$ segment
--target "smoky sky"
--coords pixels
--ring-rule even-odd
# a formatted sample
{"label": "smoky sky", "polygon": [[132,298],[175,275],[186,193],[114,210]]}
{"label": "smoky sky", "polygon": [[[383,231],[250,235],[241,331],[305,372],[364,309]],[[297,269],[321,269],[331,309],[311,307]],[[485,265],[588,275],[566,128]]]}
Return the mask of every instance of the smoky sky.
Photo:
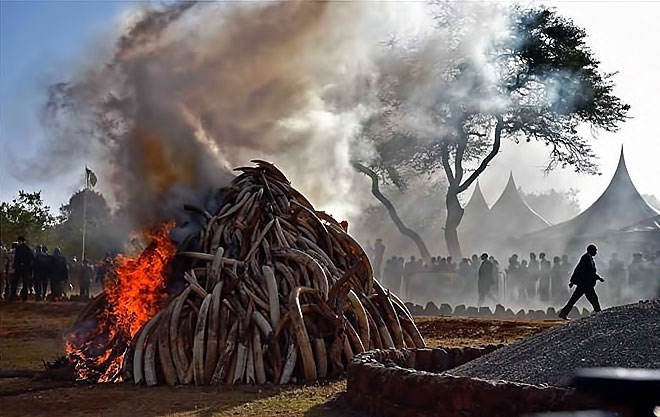
{"label": "smoky sky", "polygon": [[[396,79],[411,110],[418,108],[440,91],[436,75],[464,61],[484,70],[475,76],[483,84],[490,82],[485,48],[502,34],[508,17],[505,9],[496,6],[449,3],[291,2],[188,2],[137,9],[115,38],[107,40],[107,54],[91,53],[84,65],[76,64],[65,78],[50,85],[41,118],[51,138],[38,155],[49,154],[50,158],[38,158],[20,168],[28,176],[53,178],[76,161],[94,160],[102,189],[109,199],[130,212],[139,226],[172,217],[185,201],[200,200],[200,195],[232,180],[231,169],[258,158],[271,160],[284,170],[291,180],[317,207],[353,221],[359,220],[362,209],[375,202],[367,191],[369,182],[350,167],[351,159],[370,160],[373,156],[371,144],[359,138],[363,121],[382,111],[381,88]],[[412,125],[421,132],[447,128],[434,123],[430,114],[412,110],[401,117],[401,126]],[[502,98],[485,95],[470,98],[479,106],[496,106]],[[449,29],[438,24],[438,16],[461,24]],[[457,100],[465,100],[459,83],[450,90]]]}
{"label": "smoky sky", "polygon": [[[357,218],[362,207],[373,202],[361,189],[366,182],[349,165],[353,158],[370,160],[370,144],[358,140],[362,121],[379,110],[378,87],[387,77],[400,77],[423,69],[426,59],[429,70],[405,79],[410,91],[409,100],[421,100],[435,70],[451,64],[460,55],[478,57],[480,44],[493,34],[483,28],[466,37],[463,48],[443,44],[444,32],[436,27],[431,6],[418,4],[323,2],[181,3],[137,10],[116,39],[109,39],[111,53],[75,68],[63,81],[51,84],[41,118],[51,137],[44,151],[52,157],[33,161],[24,169],[37,177],[53,176],[75,160],[95,160],[108,198],[133,213],[137,224],[159,221],[171,216],[171,211],[196,195],[227,183],[232,178],[231,169],[257,157],[274,161],[315,204],[342,217]],[[401,59],[387,44],[394,39],[403,41],[417,60]],[[480,22],[472,22],[475,28],[506,18],[498,9],[488,7]],[[458,19],[467,10],[453,9]],[[410,118],[423,121],[425,115]]]}

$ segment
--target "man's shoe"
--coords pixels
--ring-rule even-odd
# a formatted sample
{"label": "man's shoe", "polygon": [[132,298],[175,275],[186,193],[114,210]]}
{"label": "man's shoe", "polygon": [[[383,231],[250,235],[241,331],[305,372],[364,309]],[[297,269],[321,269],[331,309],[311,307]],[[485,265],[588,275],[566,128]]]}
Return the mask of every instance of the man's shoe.
{"label": "man's shoe", "polygon": [[561,311],[558,315],[558,317],[562,319],[562,320],[569,321],[570,321],[570,320],[565,313],[561,313]]}

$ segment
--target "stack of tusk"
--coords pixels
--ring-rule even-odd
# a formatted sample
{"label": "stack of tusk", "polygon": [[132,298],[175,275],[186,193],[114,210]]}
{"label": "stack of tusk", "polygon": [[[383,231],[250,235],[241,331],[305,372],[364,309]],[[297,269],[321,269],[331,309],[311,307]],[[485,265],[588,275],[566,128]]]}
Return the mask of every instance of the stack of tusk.
{"label": "stack of tusk", "polygon": [[[185,239],[189,244],[176,255],[185,261],[187,286],[181,293],[169,299],[168,306],[144,325],[131,344],[124,362],[132,365],[132,377],[135,383],[158,384],[234,384],[312,382],[320,378],[341,377],[354,354],[376,348],[424,347],[424,342],[408,310],[399,298],[374,280],[371,264],[363,248],[329,215],[316,211],[305,197],[293,187],[281,171],[266,161],[254,160],[256,167],[237,168],[242,172],[222,193],[221,209],[214,215],[204,217],[207,223],[197,238]],[[203,215],[204,210],[187,207]]]}

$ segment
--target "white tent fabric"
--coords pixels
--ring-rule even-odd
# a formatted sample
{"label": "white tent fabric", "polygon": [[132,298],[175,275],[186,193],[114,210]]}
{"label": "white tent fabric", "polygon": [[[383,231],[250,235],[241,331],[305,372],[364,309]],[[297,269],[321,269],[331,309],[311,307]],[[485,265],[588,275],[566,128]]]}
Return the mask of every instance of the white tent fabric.
{"label": "white tent fabric", "polygon": [[622,229],[659,215],[660,213],[648,204],[638,192],[631,179],[625,163],[624,155],[622,150],[617,168],[607,188],[599,198],[586,210],[574,218],[567,221],[533,234],[529,237],[547,240],[569,240],[595,236],[601,236],[609,231]]}
{"label": "white tent fabric", "polygon": [[522,236],[522,235],[547,228],[551,224],[531,208],[519,192],[511,172],[507,185],[499,198],[491,208],[488,220],[488,225],[486,233],[491,236],[503,239]]}

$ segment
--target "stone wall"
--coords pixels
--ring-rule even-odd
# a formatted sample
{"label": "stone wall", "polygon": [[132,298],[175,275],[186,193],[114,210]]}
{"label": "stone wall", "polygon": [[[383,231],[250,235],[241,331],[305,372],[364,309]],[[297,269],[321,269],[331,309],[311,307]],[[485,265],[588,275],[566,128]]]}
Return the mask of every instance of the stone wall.
{"label": "stone wall", "polygon": [[[452,306],[448,304],[442,304],[438,307],[432,301],[423,306],[411,303],[406,303],[407,307],[413,316],[442,316],[465,317],[475,317],[505,319],[545,319],[558,320],[557,312],[555,308],[551,307],[545,310],[525,310],[521,309],[515,312],[511,309],[498,304],[493,311],[490,307],[479,307],[460,305]],[[581,311],[575,306],[568,316],[573,319],[589,316],[592,312],[585,308]]]}
{"label": "stone wall", "polygon": [[488,346],[481,348],[455,348],[451,349],[435,348],[392,350],[376,350],[356,355],[348,368],[347,389],[347,399],[355,407],[377,416],[426,417],[512,417],[532,412],[591,409],[601,406],[596,401],[566,388],[537,386],[500,381],[490,381],[452,376],[444,372],[498,348],[498,346]]}

